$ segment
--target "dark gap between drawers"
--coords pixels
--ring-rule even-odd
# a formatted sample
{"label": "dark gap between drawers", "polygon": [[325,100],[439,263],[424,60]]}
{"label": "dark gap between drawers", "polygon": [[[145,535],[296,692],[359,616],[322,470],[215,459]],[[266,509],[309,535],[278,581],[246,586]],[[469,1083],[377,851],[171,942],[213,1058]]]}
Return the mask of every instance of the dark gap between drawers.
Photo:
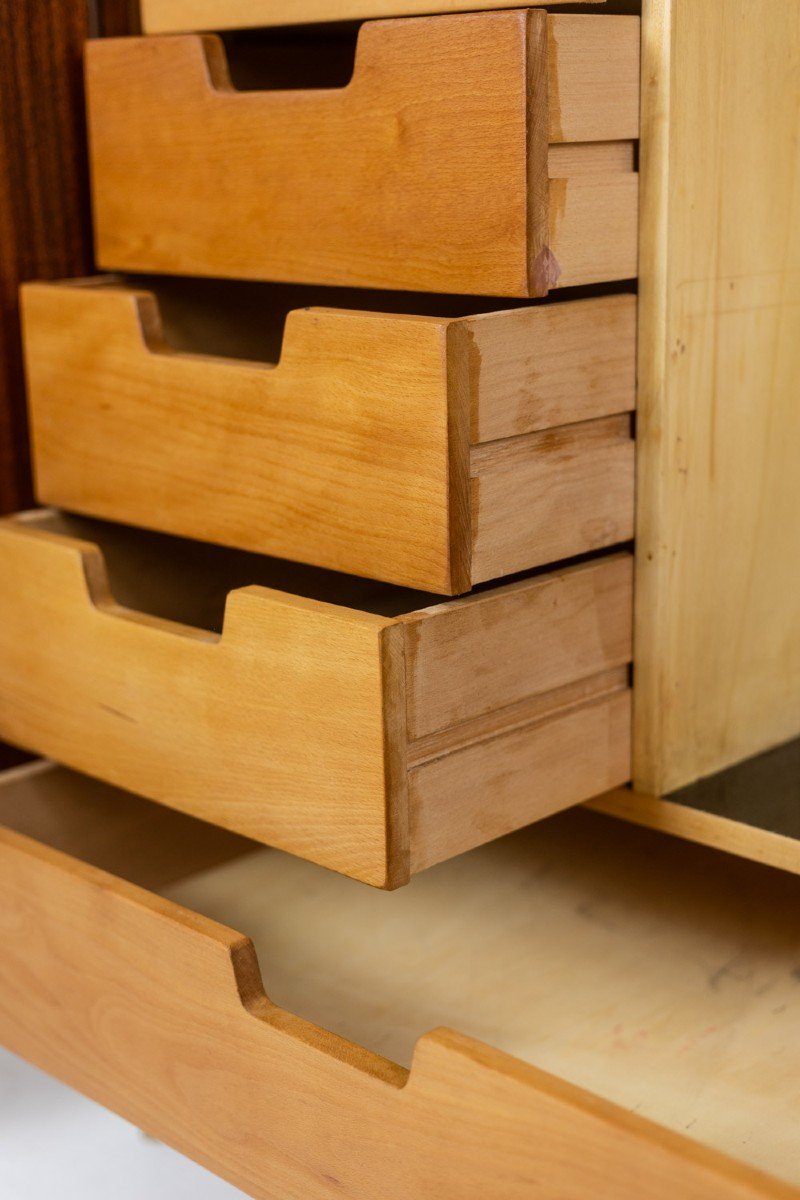
{"label": "dark gap between drawers", "polygon": [[452,319],[611,295],[636,293],[637,283],[633,280],[558,290],[542,300],[466,296],[210,279],[126,274],[96,276],[85,280],[86,286],[108,288],[123,286],[150,291],[156,295],[166,343],[176,351],[276,364],[280,359],[287,314],[293,310],[312,307],[345,309],[354,311],[438,317]]}
{"label": "dark gap between drawers", "polygon": [[[114,601],[127,609],[217,633],[222,631],[226,599],[232,589],[258,585],[391,618],[453,601],[449,598],[250,552],[241,551],[64,512],[38,510],[23,518],[33,528],[94,543],[102,549]],[[469,594],[474,595],[523,579],[615,554],[629,546],[616,546],[478,585]]]}

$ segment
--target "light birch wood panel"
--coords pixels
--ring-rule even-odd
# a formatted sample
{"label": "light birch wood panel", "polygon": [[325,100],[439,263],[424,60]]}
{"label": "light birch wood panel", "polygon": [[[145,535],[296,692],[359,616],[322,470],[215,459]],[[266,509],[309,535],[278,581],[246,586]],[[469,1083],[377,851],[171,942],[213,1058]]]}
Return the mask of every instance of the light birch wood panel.
{"label": "light birch wood panel", "polygon": [[87,79],[97,259],[105,268],[489,295],[538,296],[560,285],[632,278],[637,272],[637,175],[628,169],[559,179],[548,185],[548,143],[626,142],[638,137],[639,21],[633,16],[559,15],[523,10],[367,23],[360,30],[352,81],[343,89],[235,90],[220,39],[199,35],[95,40],[87,46]]}
{"label": "light birch wood panel", "polygon": [[[13,793],[31,781],[11,772],[0,790],[0,1038],[9,1047],[257,1197],[452,1200],[628,1199],[632,1190],[650,1200],[797,1200],[796,1071],[791,1068],[798,1041],[787,1034],[798,1020],[795,907],[780,877],[693,849],[682,861],[682,893],[672,887],[676,865],[667,843],[630,828],[616,847],[602,818],[579,812],[432,870],[400,896],[384,897],[271,851],[189,879],[165,899],[60,851],[59,824],[76,788],[62,768],[37,772],[38,808],[51,804],[52,827],[41,843],[15,830],[27,808]],[[265,995],[252,942],[220,919],[248,924],[258,938],[271,999]],[[355,1041],[311,1023],[302,1010],[356,1033]],[[770,1168],[795,1181],[781,1184],[745,1164],[769,1159]],[[369,1048],[375,1041],[413,1066],[410,1071]],[[485,1044],[485,1034],[529,1057],[528,1062]],[[115,802],[106,796],[104,822],[114,827]],[[732,952],[753,970],[752,976],[731,968]],[[474,1034],[435,1027],[452,1018]],[[660,1124],[626,1110],[656,1113]]]}
{"label": "light birch wood panel", "polygon": [[38,499],[70,510],[446,594],[468,591],[473,584],[627,541],[633,530],[633,450],[628,417],[607,419],[633,408],[635,393],[636,298],[629,294],[458,317],[324,308],[269,311],[270,334],[286,320],[276,364],[199,353],[208,343],[209,314],[196,306],[185,318],[198,332],[190,350],[179,351],[167,340],[155,293],[109,280],[86,280],[62,285],[34,285],[23,290],[27,371]]}
{"label": "light birch wood panel", "polygon": [[638,444],[637,660],[635,782],[640,792],[658,797],[800,734],[800,403],[800,174],[797,82],[800,65],[800,6],[767,0],[646,0],[644,7],[644,109],[641,152],[643,177]]}
{"label": "light birch wood panel", "polygon": [[[466,0],[294,0],[288,9],[285,0],[141,0],[141,16],[144,33],[153,34],[275,26],[388,17],[416,16],[457,11],[507,9],[518,7],[555,7],[569,0],[502,0],[481,0],[477,3]],[[605,0],[583,0],[589,4],[603,3]]]}
{"label": "light birch wood panel", "polygon": [[[172,807],[385,888],[408,882],[410,870],[473,845],[625,783],[630,776],[631,555],[620,554],[441,605],[419,593],[42,511],[0,523],[0,738]],[[442,781],[442,759],[452,757],[461,785],[451,793]],[[475,621],[461,618],[462,605],[477,604]],[[473,671],[492,645],[497,658]],[[415,697],[410,726],[405,689]]]}
{"label": "light birch wood panel", "polygon": [[488,580],[511,574],[534,556],[542,563],[625,542],[634,536],[634,448],[630,418],[622,415],[474,448],[469,458],[472,487],[472,580]]}
{"label": "light birch wood panel", "polygon": [[626,787],[606,794],[592,805],[601,811],[665,833],[710,846],[800,875],[800,738],[795,740],[696,783],[665,798],[647,796]]}
{"label": "light birch wood panel", "polygon": [[[800,1045],[800,992],[795,975],[800,937],[800,881],[721,856],[617,826],[589,813],[567,814],[424,873],[399,895],[376,895],[304,863],[266,852],[222,866],[168,890],[180,903],[246,931],[253,939],[276,1003],[405,1065],[412,1065],[416,1039],[438,1021],[566,1079],[738,1158],[800,1185]],[[287,894],[298,898],[289,918],[281,915]]]}
{"label": "light birch wood panel", "polygon": [[590,805],[598,811],[667,834],[800,875],[800,840],[743,821],[687,807],[670,799],[648,796],[623,788],[610,793]]}

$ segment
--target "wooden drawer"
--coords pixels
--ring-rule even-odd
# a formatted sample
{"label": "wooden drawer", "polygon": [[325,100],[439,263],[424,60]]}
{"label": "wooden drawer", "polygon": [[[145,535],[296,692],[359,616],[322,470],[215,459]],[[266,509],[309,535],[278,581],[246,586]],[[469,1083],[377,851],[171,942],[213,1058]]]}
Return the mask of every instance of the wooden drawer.
{"label": "wooden drawer", "polygon": [[438,605],[437,598],[315,570],[42,511],[0,522],[0,737],[131,790],[380,886],[395,886],[435,862],[629,780],[632,559],[625,553]]}
{"label": "wooden drawer", "polygon": [[[28,379],[38,499],[70,510],[446,594],[468,591],[473,584],[631,540],[634,522],[634,452],[629,415],[635,396],[635,296],[621,295],[451,319],[415,313],[302,308],[288,313],[277,366],[196,352],[227,335],[195,310],[180,315],[197,330],[193,352],[180,352],[167,342],[154,293],[88,280],[66,285],[35,284],[23,289]],[[280,331],[286,310],[260,310],[258,315]],[[164,303],[170,314],[177,302],[167,289]],[[228,306],[215,290],[216,312]]]}
{"label": "wooden drawer", "polygon": [[[797,879],[578,810],[430,870],[403,892],[387,897],[273,850],[240,855],[228,839],[219,848],[220,865],[210,866],[213,830],[55,767],[42,765],[7,774],[0,792],[0,1039],[9,1047],[259,1198],[394,1200],[619,1200],[796,1200],[800,1193],[797,1078],[800,1071]],[[255,950],[267,969],[265,996]]]}
{"label": "wooden drawer", "polygon": [[257,91],[233,87],[221,40],[209,35],[96,40],[87,47],[87,77],[97,258],[104,268],[488,295],[541,296],[551,287],[632,278],[637,270],[637,186],[632,142],[639,134],[639,19],[626,16],[549,16],[538,9],[365,23],[360,31],[352,80],[345,88]]}
{"label": "wooden drawer", "polygon": [[[257,27],[287,25],[287,11],[292,24],[316,23],[386,17],[412,16],[473,10],[510,9],[516,7],[557,7],[571,0],[483,0],[294,0],[289,10],[284,0],[140,0],[142,27],[148,34],[183,32],[202,30],[250,29]],[[588,4],[599,4],[605,0],[581,0]]]}

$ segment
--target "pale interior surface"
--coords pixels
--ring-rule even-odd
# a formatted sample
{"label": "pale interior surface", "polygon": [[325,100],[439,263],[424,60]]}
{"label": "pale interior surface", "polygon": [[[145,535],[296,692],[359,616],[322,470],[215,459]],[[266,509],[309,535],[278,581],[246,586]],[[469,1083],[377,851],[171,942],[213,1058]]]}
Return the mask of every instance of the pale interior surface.
{"label": "pale interior surface", "polygon": [[382,893],[275,851],[261,851],[170,888],[168,895],[253,937],[269,995],[279,1005],[407,1065],[418,1035],[442,1024],[474,1036],[688,1136],[789,1180],[800,1181],[800,879],[638,829],[621,827],[586,811],[569,812],[432,869],[396,893]]}

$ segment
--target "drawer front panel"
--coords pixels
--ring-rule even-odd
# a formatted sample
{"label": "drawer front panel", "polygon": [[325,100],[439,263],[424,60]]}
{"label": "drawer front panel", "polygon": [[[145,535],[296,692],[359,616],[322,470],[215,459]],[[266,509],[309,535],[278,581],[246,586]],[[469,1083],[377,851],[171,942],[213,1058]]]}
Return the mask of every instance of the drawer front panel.
{"label": "drawer front panel", "polygon": [[[468,578],[451,578],[451,486],[446,322],[363,313],[302,310],[289,313],[278,365],[173,353],[163,340],[153,297],[107,288],[36,286],[25,290],[24,309],[37,494],[41,500],[75,511],[407,585],[447,592],[468,584]],[[453,529],[452,539],[465,545],[466,531]]]}
{"label": "drawer front panel", "polygon": [[[209,37],[102,39],[88,45],[87,72],[97,256],[104,268],[509,296],[542,295],[559,281],[573,283],[598,253],[583,282],[635,275],[635,203],[619,216],[619,179],[635,192],[635,174],[593,176],[590,196],[582,177],[578,203],[569,201],[572,181],[563,182],[549,219],[547,143],[628,140],[638,135],[638,21],[636,17],[549,17],[533,10],[367,23],[360,31],[353,82],[339,90],[237,92],[231,85],[221,42]],[[588,203],[594,222],[583,243],[579,221]],[[569,213],[563,247],[560,212]]]}
{"label": "drawer front panel", "polygon": [[381,619],[330,606],[324,612],[296,597],[255,588],[236,591],[228,599],[223,637],[120,609],[109,594],[99,550],[82,542],[2,528],[0,737],[213,822],[301,854],[308,850],[326,864],[381,878],[380,864],[386,861],[385,779],[380,653]]}
{"label": "drawer front panel", "polygon": [[[0,523],[0,737],[112,783],[378,886],[406,883],[414,862],[463,850],[458,805],[477,813],[494,802],[496,737],[514,731],[506,760],[518,770],[486,835],[495,836],[629,780],[628,664],[630,660],[632,561],[627,554],[442,605],[415,608],[422,596],[350,582],[350,607],[264,586],[232,587],[220,582],[227,552],[213,550],[191,577],[198,592],[213,582],[227,599],[221,633],[178,621],[204,619],[196,604],[177,605],[184,568],[196,550],[114,527],[41,513]],[[467,754],[478,767],[446,805],[436,784],[445,759]],[[586,735],[581,772],[565,770],[554,800],[546,786],[573,745],[576,720]],[[472,688],[469,668],[486,652],[481,625],[490,625],[498,664],[516,662],[514,670],[491,670]],[[533,789],[524,782],[532,745],[550,745],[546,771]],[[409,788],[413,774],[415,811],[430,805],[432,818],[409,820]],[[464,622],[457,614],[475,604],[475,620]],[[407,679],[412,679],[413,705],[406,703]],[[260,578],[276,577],[267,560]],[[343,577],[323,577],[326,590]],[[158,600],[167,595],[172,619]]]}
{"label": "drawer front panel", "polygon": [[[632,1175],[640,1194],[656,1200],[796,1200],[797,1192],[471,1038],[441,1028],[417,1041],[411,1072],[294,1016],[266,999],[252,943],[236,931],[5,827],[0,832],[0,1036],[4,1044],[261,1200],[273,1197],[423,1200],[549,1200],[555,1193],[566,1200],[617,1200],[628,1195]],[[47,768],[22,783],[51,805],[51,836],[68,808],[63,770]],[[97,819],[113,824],[113,800],[97,808]],[[0,790],[4,795],[22,786],[9,775]],[[139,831],[146,837],[149,817],[144,807]]]}

